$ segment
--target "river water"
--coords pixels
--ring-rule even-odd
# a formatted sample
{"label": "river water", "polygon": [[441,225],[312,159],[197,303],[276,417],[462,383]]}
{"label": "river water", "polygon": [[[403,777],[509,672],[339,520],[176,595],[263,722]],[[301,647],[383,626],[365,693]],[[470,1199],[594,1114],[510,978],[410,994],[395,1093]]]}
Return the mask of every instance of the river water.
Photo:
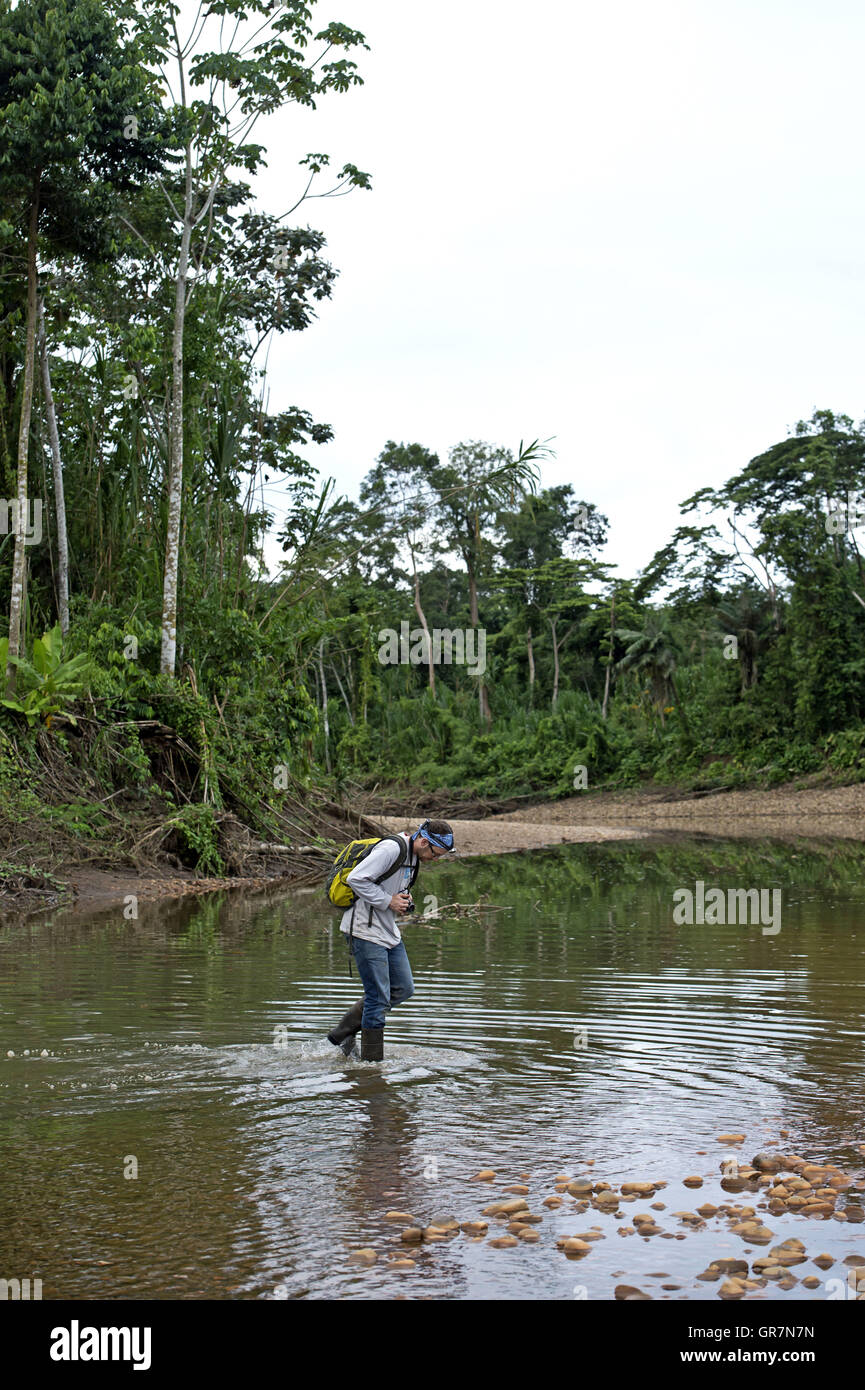
{"label": "river water", "polygon": [[[118,909],[89,916],[63,911],[0,928],[0,1277],[42,1278],[44,1298],[609,1298],[622,1281],[662,1298],[717,1299],[718,1285],[695,1278],[714,1257],[759,1255],[718,1215],[696,1230],[673,1214],[704,1202],[751,1201],[779,1241],[794,1236],[837,1261],[829,1272],[799,1264],[795,1286],[748,1295],[790,1301],[831,1296],[865,1242],[861,1217],[865,1167],[865,858],[858,846],[684,841],[657,845],[584,845],[435,866],[414,889],[419,909],[445,908],[444,917],[405,926],[416,996],[389,1018],[383,1067],[346,1060],[323,1036],[359,992],[348,975],[345,945],[319,890],[141,905],[134,921]],[[734,1151],[747,1160],[766,1146],[841,1165],[857,1182],[838,1205],[850,1220],[764,1215],[761,1194],[727,1197],[718,1186],[731,1130],[747,1137]],[[522,1182],[541,1239],[505,1249],[466,1236],[407,1248],[385,1213],[398,1208],[425,1225],[447,1215],[463,1222]],[[779,923],[678,924],[673,893],[697,885],[780,890]],[[615,1216],[543,1206],[558,1176],[665,1182],[667,1187]],[[566,1259],[554,1241],[596,1226],[602,1237],[580,1261]],[[451,919],[445,905],[482,897],[504,910]],[[635,1212],[653,1212],[661,1234],[620,1236]],[[350,1261],[359,1246],[378,1252],[369,1268]],[[699,1191],[681,1185],[689,1174],[704,1178]],[[818,1290],[802,1286],[805,1274],[821,1277]],[[470,1181],[488,1166],[493,1182]],[[394,1253],[415,1261],[394,1268]]]}

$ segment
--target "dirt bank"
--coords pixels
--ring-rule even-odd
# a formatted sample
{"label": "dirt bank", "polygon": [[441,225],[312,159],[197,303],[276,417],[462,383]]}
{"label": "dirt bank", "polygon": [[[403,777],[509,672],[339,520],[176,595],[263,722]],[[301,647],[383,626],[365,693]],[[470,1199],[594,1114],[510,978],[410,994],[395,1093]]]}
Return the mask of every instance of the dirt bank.
{"label": "dirt bank", "polygon": [[[742,838],[769,837],[795,841],[804,838],[865,840],[865,783],[842,787],[814,788],[786,785],[770,789],[689,794],[662,787],[589,794],[478,819],[451,818],[459,850],[467,855],[497,853],[569,842],[634,839],[673,834],[698,834]],[[387,816],[382,820],[388,829],[417,829],[417,822]]]}
{"label": "dirt bank", "polygon": [[[787,785],[771,789],[685,795],[672,788],[653,787],[619,792],[600,792],[474,818],[450,817],[460,853],[467,856],[518,851],[568,843],[667,838],[686,834],[743,838],[768,837],[786,840],[837,839],[865,841],[865,783],[845,787],[815,788]],[[145,901],[236,889],[252,891],[285,885],[287,891],[312,877],[275,872],[218,879],[196,877],[191,871],[150,869],[143,875],[132,870],[67,867],[60,875],[67,892],[59,897],[14,901],[0,899],[0,918],[6,912],[34,911],[66,902],[79,910],[122,903],[131,895]],[[363,822],[359,833],[372,833],[374,824],[388,831],[417,829],[418,813],[414,806],[409,815],[385,815]]]}
{"label": "dirt bank", "polygon": [[[466,856],[514,852],[567,843],[595,842],[646,838],[652,834],[651,829],[634,826],[589,824],[571,825],[564,822],[541,822],[530,819],[528,813],[522,813],[522,817],[494,816],[483,820],[451,819],[459,854]],[[416,831],[418,821],[397,817],[384,817],[381,822],[388,831]]]}

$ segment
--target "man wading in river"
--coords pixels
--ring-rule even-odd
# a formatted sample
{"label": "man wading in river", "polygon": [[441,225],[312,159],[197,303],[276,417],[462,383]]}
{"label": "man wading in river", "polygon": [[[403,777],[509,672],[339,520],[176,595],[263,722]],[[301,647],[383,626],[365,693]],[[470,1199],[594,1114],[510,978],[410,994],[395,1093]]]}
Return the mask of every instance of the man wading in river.
{"label": "man wading in river", "polygon": [[412,836],[405,832],[380,839],[343,880],[354,894],[354,903],[344,911],[340,930],[349,938],[349,952],[354,956],[365,994],[326,1036],[349,1056],[356,1050],[355,1035],[361,1030],[361,1061],[383,1061],[383,1037],[386,1013],[409,999],[414,991],[412,975],[397,919],[415,911],[410,891],[422,863],[430,863],[454,851],[453,832],[448,822],[427,819]]}

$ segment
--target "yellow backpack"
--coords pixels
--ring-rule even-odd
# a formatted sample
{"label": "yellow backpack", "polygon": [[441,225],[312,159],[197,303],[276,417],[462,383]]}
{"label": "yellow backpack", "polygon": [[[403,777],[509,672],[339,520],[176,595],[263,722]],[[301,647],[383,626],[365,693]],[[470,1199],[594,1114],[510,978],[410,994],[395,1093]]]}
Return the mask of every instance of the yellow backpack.
{"label": "yellow backpack", "polygon": [[398,856],[392,865],[374,881],[379,884],[405,862],[408,848],[406,842],[401,836],[393,835],[353,840],[338,854],[329,873],[326,884],[327,897],[334,906],[344,910],[350,908],[355,901],[356,895],[346,881],[348,876],[369,853],[373,848],[384,840],[392,840],[399,848]]}

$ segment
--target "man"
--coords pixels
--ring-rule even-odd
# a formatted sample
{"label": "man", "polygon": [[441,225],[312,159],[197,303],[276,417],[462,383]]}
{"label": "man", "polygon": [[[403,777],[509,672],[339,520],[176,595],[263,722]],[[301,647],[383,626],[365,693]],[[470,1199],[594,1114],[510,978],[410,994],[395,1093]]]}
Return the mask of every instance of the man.
{"label": "man", "polygon": [[[411,970],[397,919],[415,910],[410,891],[422,863],[431,863],[453,852],[454,840],[451,826],[443,820],[425,820],[416,832],[381,840],[347,877],[346,882],[356,895],[353,905],[344,912],[341,931],[349,936],[349,948],[355,959],[365,994],[326,1036],[349,1056],[356,1051],[355,1036],[361,1030],[361,1061],[383,1061],[383,1035],[386,1013],[411,997],[414,991]],[[394,844],[394,838],[405,841],[405,850]]]}

